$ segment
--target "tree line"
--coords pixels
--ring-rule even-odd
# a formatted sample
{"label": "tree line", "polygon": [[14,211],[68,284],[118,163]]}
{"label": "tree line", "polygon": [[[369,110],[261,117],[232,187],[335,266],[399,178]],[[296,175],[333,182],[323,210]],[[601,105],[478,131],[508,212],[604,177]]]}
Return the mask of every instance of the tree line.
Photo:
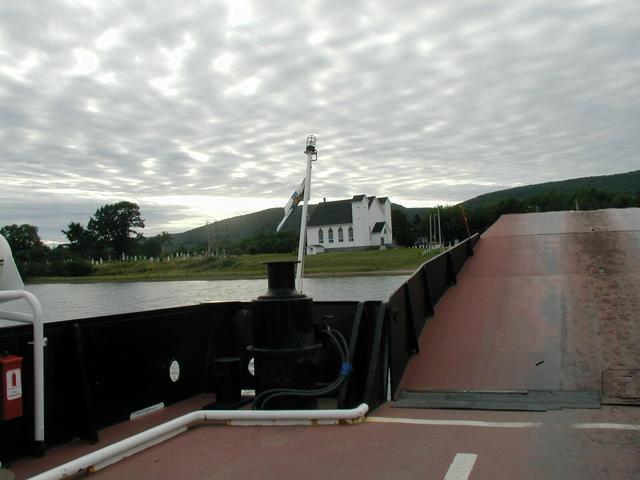
{"label": "tree line", "polygon": [[[10,244],[17,266],[23,278],[34,276],[80,276],[92,273],[93,269],[92,260],[129,258],[137,256],[161,258],[166,256],[170,248],[171,235],[165,232],[147,239],[138,229],[144,228],[145,224],[137,204],[124,201],[99,207],[84,227],[83,223],[71,222],[63,232],[69,242],[52,249],[42,243],[36,225],[5,225],[0,231]],[[509,198],[487,205],[465,208],[464,204],[426,209],[425,214],[407,218],[403,210],[398,208],[392,208],[392,226],[395,243],[402,246],[411,246],[422,243],[429,234],[429,220],[438,214],[442,237],[445,243],[466,238],[468,234],[482,233],[503,214],[571,210],[587,210],[610,208],[640,207],[640,194],[618,194],[592,189],[585,189],[572,192],[549,191],[521,199]],[[214,255],[218,254],[233,255],[269,253],[295,253],[298,243],[298,233],[282,230],[279,234],[265,233],[238,241],[216,240],[215,245],[198,244],[188,248],[180,248],[171,253],[185,254]]]}
{"label": "tree line", "polygon": [[78,222],[71,222],[63,232],[69,242],[51,249],[41,241],[37,226],[26,224],[19,225],[15,224],[3,226],[0,232],[7,240],[10,246],[19,271],[24,278],[35,276],[82,276],[93,272],[92,260],[114,258],[136,254],[151,256],[159,256],[162,249],[162,243],[168,240],[167,232],[147,240],[136,228],[144,228],[144,221],[141,216],[139,206],[133,202],[122,201],[100,207],[89,220],[86,227]]}
{"label": "tree line", "polygon": [[[166,232],[147,238],[138,230],[146,227],[137,203],[122,201],[100,207],[88,221],[86,226],[79,222],[71,222],[63,232],[69,242],[53,248],[48,247],[41,241],[37,226],[26,224],[19,225],[15,224],[0,228],[0,232],[7,240],[10,246],[19,271],[23,278],[38,276],[83,276],[94,272],[94,262],[143,257],[165,258],[172,235]],[[190,248],[179,248],[171,253],[178,256],[195,255],[281,253],[293,252],[297,246],[297,235],[290,232],[281,232],[281,234],[262,234],[236,242],[226,240],[216,243],[213,249],[205,244],[194,245]]]}
{"label": "tree line", "polygon": [[507,198],[488,205],[467,208],[464,204],[431,208],[422,216],[415,215],[411,220],[400,209],[392,210],[393,234],[397,245],[412,246],[429,235],[429,216],[439,214],[443,240],[447,243],[466,238],[468,234],[464,219],[466,215],[469,234],[482,233],[494,223],[504,214],[575,210],[591,210],[607,208],[617,208],[640,207],[640,191],[635,194],[612,193],[591,188],[581,189],[571,192],[552,190],[523,198]]}

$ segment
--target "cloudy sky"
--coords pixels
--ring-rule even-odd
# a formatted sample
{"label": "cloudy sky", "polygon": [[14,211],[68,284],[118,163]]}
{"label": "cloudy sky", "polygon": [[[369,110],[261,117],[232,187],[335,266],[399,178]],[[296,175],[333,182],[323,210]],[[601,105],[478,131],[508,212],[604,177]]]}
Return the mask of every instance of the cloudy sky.
{"label": "cloudy sky", "polygon": [[137,201],[147,223],[145,234],[182,231],[215,220],[283,204],[305,174],[304,143],[309,132],[317,134],[319,158],[313,169],[312,201],[346,198],[361,193],[388,197],[408,207],[458,202],[485,192],[524,184],[640,169],[640,1],[609,0],[345,1],[267,1],[5,0],[0,5],[0,225],[28,223],[38,225],[44,241],[63,241],[61,231],[70,221],[86,222],[99,206],[121,200]]}

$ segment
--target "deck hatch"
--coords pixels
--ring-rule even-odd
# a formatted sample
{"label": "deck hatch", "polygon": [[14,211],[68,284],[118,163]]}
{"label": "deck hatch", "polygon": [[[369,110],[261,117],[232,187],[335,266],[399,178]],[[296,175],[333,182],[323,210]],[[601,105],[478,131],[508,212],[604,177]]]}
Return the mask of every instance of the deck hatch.
{"label": "deck hatch", "polygon": [[602,371],[602,403],[613,405],[640,405],[640,369],[607,369]]}

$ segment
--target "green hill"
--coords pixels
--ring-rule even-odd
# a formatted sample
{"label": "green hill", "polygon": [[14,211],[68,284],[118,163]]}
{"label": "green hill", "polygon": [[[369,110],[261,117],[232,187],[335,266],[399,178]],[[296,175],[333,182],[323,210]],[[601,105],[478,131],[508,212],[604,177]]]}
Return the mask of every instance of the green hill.
{"label": "green hill", "polygon": [[[167,247],[170,251],[182,248],[188,249],[200,247],[210,241],[213,248],[233,242],[239,241],[259,235],[275,233],[276,228],[283,216],[283,208],[271,208],[268,209],[215,222],[181,233],[171,235],[171,240]],[[299,228],[302,208],[298,207],[285,223],[282,231],[298,232]],[[311,213],[315,206],[309,205]]]}
{"label": "green hill", "polygon": [[507,199],[523,200],[534,196],[552,192],[569,194],[581,190],[588,190],[592,189],[613,194],[621,194],[636,195],[640,194],[640,170],[619,174],[578,178],[561,181],[549,182],[512,188],[484,194],[463,202],[466,208],[485,207]]}
{"label": "green hill", "polygon": [[[612,194],[636,196],[640,195],[640,170],[627,173],[592,177],[588,177],[517,187],[485,194],[463,202],[467,209],[491,207],[502,201],[511,200],[524,201],[532,197],[553,192],[564,196],[591,189]],[[223,220],[181,233],[171,235],[171,240],[167,247],[170,252],[182,248],[186,249],[199,248],[207,244],[208,236],[213,248],[224,246],[259,235],[271,235],[282,218],[283,208],[272,208]],[[417,215],[422,221],[429,208],[409,208],[393,203],[391,209],[403,212],[408,222],[413,224]],[[289,218],[282,230],[298,234],[302,209],[300,205]],[[316,205],[310,205],[310,215]]]}
{"label": "green hill", "polygon": [[417,215],[421,220],[429,209],[426,207],[413,207],[409,208],[401,205],[392,203],[392,210],[397,210],[403,213],[409,222],[413,222],[414,219]]}
{"label": "green hill", "polygon": [[[200,248],[210,241],[213,248],[260,235],[267,235],[275,233],[276,228],[282,218],[283,208],[272,208],[219,221],[181,233],[171,235],[171,239],[167,246],[167,251],[174,251],[181,248],[185,249]],[[299,229],[302,207],[298,206],[294,212],[288,219],[282,230],[298,233]],[[427,210],[426,208],[407,208],[401,205],[392,204],[392,209],[398,209],[404,213],[407,219],[411,222],[417,214],[421,219]],[[309,205],[309,214],[313,213],[315,205]]]}

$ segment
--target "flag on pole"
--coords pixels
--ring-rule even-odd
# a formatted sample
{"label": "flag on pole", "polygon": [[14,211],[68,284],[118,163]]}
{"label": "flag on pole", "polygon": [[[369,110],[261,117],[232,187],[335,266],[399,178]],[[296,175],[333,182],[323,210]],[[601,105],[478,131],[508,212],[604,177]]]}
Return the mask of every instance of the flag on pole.
{"label": "flag on pole", "polygon": [[284,208],[284,216],[280,223],[276,229],[276,233],[279,232],[288,218],[302,200],[304,193],[305,179],[303,179],[300,185],[292,194],[290,198]]}

